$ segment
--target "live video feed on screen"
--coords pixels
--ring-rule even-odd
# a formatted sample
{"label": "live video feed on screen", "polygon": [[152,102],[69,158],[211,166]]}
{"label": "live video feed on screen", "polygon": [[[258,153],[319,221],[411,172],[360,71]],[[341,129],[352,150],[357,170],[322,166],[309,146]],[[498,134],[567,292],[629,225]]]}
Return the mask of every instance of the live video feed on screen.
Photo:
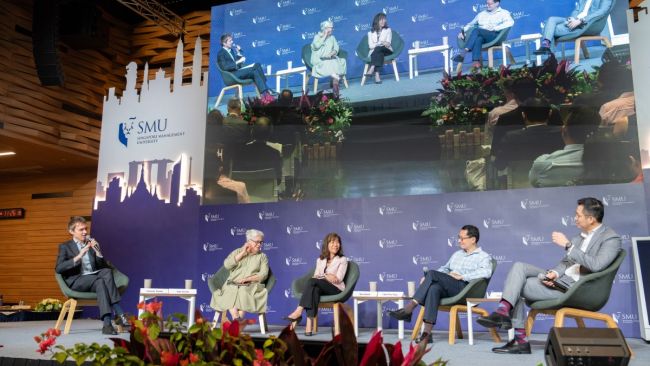
{"label": "live video feed on screen", "polygon": [[[212,13],[204,192],[204,204],[219,204],[435,194],[439,193],[640,182],[642,178],[629,49],[620,36],[626,34],[625,1],[599,2],[604,9],[578,9],[579,4],[562,0],[500,1],[447,0],[438,2],[361,0],[355,1],[251,0],[214,7]],[[603,36],[584,43],[576,58],[574,43],[582,35]],[[241,86],[244,98],[237,98]]]}

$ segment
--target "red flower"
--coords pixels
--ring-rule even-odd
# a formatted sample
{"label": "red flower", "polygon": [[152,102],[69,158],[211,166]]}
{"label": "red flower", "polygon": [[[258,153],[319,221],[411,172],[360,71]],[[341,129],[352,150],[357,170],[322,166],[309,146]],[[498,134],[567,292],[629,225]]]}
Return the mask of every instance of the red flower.
{"label": "red flower", "polygon": [[161,364],[164,366],[175,366],[179,364],[181,354],[177,353],[173,353],[168,351],[162,351],[161,358]]}
{"label": "red flower", "polygon": [[142,302],[137,305],[137,309],[142,309],[147,312],[154,314],[156,314],[161,310],[163,302],[159,301],[155,301],[155,300],[148,303]]}
{"label": "red flower", "polygon": [[192,353],[190,353],[189,358],[189,359],[191,363],[195,363],[199,361],[200,360],[199,356],[196,355]]}
{"label": "red flower", "polygon": [[327,119],[328,124],[333,124],[334,121],[333,118],[331,118],[331,117]]}
{"label": "red flower", "polygon": [[322,100],[323,102],[327,102],[328,101],[328,97],[326,95],[322,95],[321,101]]}

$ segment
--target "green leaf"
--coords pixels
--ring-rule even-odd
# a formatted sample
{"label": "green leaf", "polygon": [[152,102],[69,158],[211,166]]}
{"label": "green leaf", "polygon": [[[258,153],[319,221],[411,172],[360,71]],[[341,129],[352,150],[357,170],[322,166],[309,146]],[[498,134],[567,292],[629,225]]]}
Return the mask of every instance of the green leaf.
{"label": "green leaf", "polygon": [[56,352],[53,356],[53,360],[54,358],[57,362],[62,364],[63,363],[67,360],[68,356],[67,353],[63,352]]}
{"label": "green leaf", "polygon": [[268,349],[265,349],[264,352],[264,357],[267,361],[268,360],[272,359],[275,355],[276,354],[272,351]]}

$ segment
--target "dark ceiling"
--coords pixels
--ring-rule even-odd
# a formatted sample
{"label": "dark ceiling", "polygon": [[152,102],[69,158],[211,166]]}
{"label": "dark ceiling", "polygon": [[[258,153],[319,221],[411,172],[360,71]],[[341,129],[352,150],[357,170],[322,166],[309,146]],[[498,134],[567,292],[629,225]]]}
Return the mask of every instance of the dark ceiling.
{"label": "dark ceiling", "polygon": [[[161,4],[178,15],[184,15],[194,11],[203,10],[208,10],[213,6],[237,2],[242,0],[156,0]],[[116,0],[96,0],[100,7],[110,13],[114,16],[130,24],[136,24],[143,21],[145,19]]]}

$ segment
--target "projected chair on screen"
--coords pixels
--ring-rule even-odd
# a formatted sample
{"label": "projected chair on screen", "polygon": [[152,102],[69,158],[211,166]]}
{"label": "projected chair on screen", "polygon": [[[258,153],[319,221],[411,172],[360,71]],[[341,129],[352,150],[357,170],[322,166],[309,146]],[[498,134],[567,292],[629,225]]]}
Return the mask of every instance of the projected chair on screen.
{"label": "projected chair on screen", "polygon": [[[384,57],[384,64],[392,64],[393,69],[396,81],[399,81],[399,74],[397,68],[397,64],[396,60],[404,49],[404,42],[400,35],[396,31],[392,30],[391,45],[393,49],[393,53]],[[361,85],[364,85],[367,72],[370,66],[370,53],[367,33],[361,40],[356,49],[355,53],[364,63],[364,68],[361,83]]]}
{"label": "projected chair on screen", "polygon": [[[213,108],[217,109],[219,105],[224,96],[224,95],[227,90],[236,89],[239,98],[242,105],[244,105],[243,98],[243,86],[246,85],[253,84],[253,79],[241,79],[236,76],[232,73],[221,69],[216,62],[215,67],[217,68],[221,75],[224,83],[224,87],[222,88]],[[260,96],[260,91],[254,86],[257,96]]]}
{"label": "projected chair on screen", "polygon": [[[310,72],[311,73],[313,66],[311,62],[311,57],[312,53],[311,44],[303,45],[302,52],[302,60],[305,65]],[[342,59],[347,59],[348,54],[345,50],[339,49],[337,56]],[[316,93],[318,89],[318,83],[319,79],[311,74],[310,77],[314,76],[314,93]],[[349,88],[347,80],[346,75],[342,75],[342,80],[346,88]]]}
{"label": "projected chair on screen", "polygon": [[[64,334],[68,334],[70,330],[75,311],[77,306],[97,306],[97,294],[94,292],[81,292],[70,289],[61,275],[62,274],[55,273],[55,278],[62,292],[68,299],[63,305],[54,328],[59,329],[67,313],[67,318],[64,330]],[[120,294],[125,292],[129,282],[129,278],[111,265],[112,268],[114,280]]]}
{"label": "projected chair on screen", "polygon": [[[208,286],[211,293],[223,287],[230,274],[229,270],[222,266],[208,281]],[[276,283],[276,278],[272,272],[273,271],[269,268],[268,276],[263,283],[267,291],[267,296],[270,292]],[[227,320],[227,311],[222,312],[216,311],[213,320],[213,329],[219,323],[219,319],[221,316],[221,326]],[[258,314],[260,328],[260,332],[265,335],[268,330],[268,326],[265,313]]]}
{"label": "projected chair on screen", "polygon": [[[448,344],[453,345],[457,337],[462,340],[463,335],[458,312],[467,312],[467,298],[484,298],[490,279],[481,278],[472,280],[464,287],[462,291],[455,296],[441,299],[439,311],[447,311],[450,313],[449,320]],[[413,329],[411,339],[415,340],[418,336],[423,323],[425,312],[424,306],[422,306]],[[485,316],[488,314],[487,310],[476,307],[472,307],[472,312]],[[493,327],[490,332],[495,342],[501,342],[500,336]],[[493,275],[497,265],[497,261],[494,259],[491,260]]]}
{"label": "projected chair on screen", "polygon": [[[511,64],[515,64],[515,60],[510,51],[508,47],[502,47],[502,43],[506,41],[508,34],[512,27],[501,29],[495,39],[490,42],[484,43],[482,45],[482,51],[487,51],[488,55],[488,67],[494,67],[494,52],[495,50],[503,52],[506,52]],[[471,28],[465,35],[465,39],[457,38],[458,47],[462,50],[465,46],[465,40],[468,39],[475,28]],[[459,62],[456,69],[457,73],[462,72],[462,62]]]}
{"label": "projected chair on screen", "polygon": [[[342,307],[354,324],[354,315],[352,309],[345,303],[352,295],[360,274],[359,266],[355,262],[349,261],[346,273],[343,280],[345,284],[345,289],[340,293],[335,295],[321,296],[318,308],[332,308],[334,315],[334,323],[335,335],[340,334],[339,316],[340,308]],[[308,282],[314,275],[315,267],[312,267],[305,275],[293,281],[291,287],[294,299],[300,299],[303,290]],[[313,321],[313,331],[315,334],[318,330],[318,317],[316,316]]]}
{"label": "projected chair on screen", "polygon": [[526,334],[530,335],[533,327],[536,315],[540,313],[555,315],[554,327],[564,327],[564,317],[574,318],[578,327],[585,327],[583,318],[604,321],[608,328],[618,328],[617,322],[608,314],[598,312],[608,301],[615,276],[626,255],[625,249],[621,249],[614,261],[602,271],[580,276],[579,280],[570,287],[568,291],[558,298],[549,300],[543,300],[532,302],[527,302],[530,308],[526,323]]}
{"label": "projected chair on screen", "polygon": [[250,199],[250,203],[271,202],[277,201],[276,188],[276,178],[275,171],[272,167],[268,169],[245,171],[231,171],[231,179],[245,182]]}

